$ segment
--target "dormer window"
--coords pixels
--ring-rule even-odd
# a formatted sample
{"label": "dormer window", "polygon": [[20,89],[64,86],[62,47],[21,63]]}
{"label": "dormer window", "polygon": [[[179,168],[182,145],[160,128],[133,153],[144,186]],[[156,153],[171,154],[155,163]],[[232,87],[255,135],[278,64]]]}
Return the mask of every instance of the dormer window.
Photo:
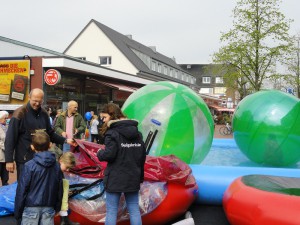
{"label": "dormer window", "polygon": [[154,61],[153,60],[151,64],[151,68],[154,72],[156,69],[156,62]]}
{"label": "dormer window", "polygon": [[164,74],[167,75],[168,75],[168,67],[166,66],[164,66]]}
{"label": "dormer window", "polygon": [[161,73],[162,72],[161,69],[161,64],[159,62],[158,67],[158,71],[157,72]]}
{"label": "dormer window", "polygon": [[101,56],[99,57],[100,65],[111,65],[112,61],[111,56]]}
{"label": "dormer window", "polygon": [[210,84],[211,82],[211,77],[210,77],[204,76],[206,77],[202,77],[202,83],[205,84]]}
{"label": "dormer window", "polygon": [[223,78],[224,77],[216,77],[216,81],[215,79],[216,84],[223,84],[224,83]]}

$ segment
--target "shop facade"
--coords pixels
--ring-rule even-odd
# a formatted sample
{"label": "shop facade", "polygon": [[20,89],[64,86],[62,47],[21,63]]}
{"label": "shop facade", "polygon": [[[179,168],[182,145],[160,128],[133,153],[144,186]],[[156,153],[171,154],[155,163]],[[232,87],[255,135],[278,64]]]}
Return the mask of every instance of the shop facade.
{"label": "shop facade", "polygon": [[[0,70],[1,91],[0,96],[0,110],[6,110],[11,113],[20,106],[28,102],[30,90],[34,88],[41,88],[45,93],[43,107],[49,107],[54,111],[58,109],[66,110],[68,101],[75,100],[78,104],[78,110],[83,116],[85,112],[92,111],[98,113],[106,103],[113,102],[117,104],[121,107],[129,96],[136,90],[145,85],[154,82],[149,80],[132,76],[128,74],[117,71],[107,69],[89,62],[77,60],[71,57],[63,56],[65,57],[24,57],[0,58],[0,64],[4,69]],[[55,72],[46,77],[48,70],[55,71]],[[55,76],[59,73],[59,77]]]}
{"label": "shop facade", "polygon": [[[67,103],[71,100],[78,102],[78,110],[83,116],[85,112],[92,111],[98,114],[106,103],[113,102],[121,107],[129,96],[136,90],[153,81],[142,79],[117,71],[109,70],[96,65],[91,64],[85,61],[81,62],[70,58],[38,58],[32,60],[34,69],[36,61],[42,60],[42,71],[38,71],[38,74],[35,74],[36,78],[32,80],[34,84],[42,83],[41,87],[45,93],[45,100],[44,105],[53,109],[51,110],[61,109],[65,110],[67,107]],[[46,75],[48,70],[56,70],[60,75],[59,81],[54,84],[47,83]],[[132,82],[133,80],[137,80],[142,83]],[[65,62],[62,66],[59,62]]]}

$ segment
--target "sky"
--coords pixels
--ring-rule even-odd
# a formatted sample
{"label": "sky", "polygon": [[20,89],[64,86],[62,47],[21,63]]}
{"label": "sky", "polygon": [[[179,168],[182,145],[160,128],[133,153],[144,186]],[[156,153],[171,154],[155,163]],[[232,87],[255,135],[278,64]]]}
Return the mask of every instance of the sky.
{"label": "sky", "polygon": [[[191,64],[212,63],[211,57],[221,46],[220,40],[221,32],[226,32],[232,27],[233,15],[232,11],[236,4],[236,0],[147,0],[110,0],[106,1],[100,0],[53,0],[49,1],[37,0],[30,0],[22,1],[10,0],[1,2],[1,12],[0,16],[1,24],[0,36],[60,52],[62,53],[90,21],[93,19],[125,35],[131,34],[133,39],[147,46],[156,46],[157,51],[171,58],[174,57],[179,64]],[[283,0],[280,9],[287,19],[295,20],[291,25],[290,33],[295,34],[300,32],[300,0]]]}

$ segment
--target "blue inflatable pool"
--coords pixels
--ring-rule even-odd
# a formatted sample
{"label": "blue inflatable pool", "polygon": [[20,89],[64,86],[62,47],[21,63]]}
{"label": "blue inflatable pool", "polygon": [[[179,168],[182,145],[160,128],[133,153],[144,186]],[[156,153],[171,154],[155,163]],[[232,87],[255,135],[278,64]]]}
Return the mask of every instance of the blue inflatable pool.
{"label": "blue inflatable pool", "polygon": [[238,177],[251,174],[272,175],[290,177],[300,177],[300,163],[287,168],[277,168],[260,165],[250,161],[241,153],[233,139],[214,139],[212,145],[210,152],[200,165],[190,165],[199,188],[199,193],[196,201],[197,203],[206,204],[221,205],[224,192],[231,183],[234,180]]}

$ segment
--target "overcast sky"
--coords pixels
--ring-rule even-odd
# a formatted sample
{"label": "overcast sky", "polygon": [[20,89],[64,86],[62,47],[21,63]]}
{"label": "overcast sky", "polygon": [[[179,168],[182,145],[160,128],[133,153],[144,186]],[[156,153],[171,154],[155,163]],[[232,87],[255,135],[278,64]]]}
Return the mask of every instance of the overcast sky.
{"label": "overcast sky", "polygon": [[[9,0],[5,1],[1,1],[1,11],[0,15],[1,25],[1,29],[0,36],[9,38],[53,50],[63,52],[71,42],[88,23],[92,18],[103,24],[123,34],[131,34],[135,40],[147,46],[156,46],[157,51],[169,57],[175,57],[177,63],[210,63],[212,54],[218,50],[220,46],[220,34],[229,30],[232,26],[232,11],[236,4],[236,0],[124,0],[53,0],[49,1],[35,0],[18,1],[14,0]],[[300,31],[300,0],[284,0],[281,6],[281,11],[285,14],[286,18],[294,20],[291,27],[291,34],[295,34]]]}

